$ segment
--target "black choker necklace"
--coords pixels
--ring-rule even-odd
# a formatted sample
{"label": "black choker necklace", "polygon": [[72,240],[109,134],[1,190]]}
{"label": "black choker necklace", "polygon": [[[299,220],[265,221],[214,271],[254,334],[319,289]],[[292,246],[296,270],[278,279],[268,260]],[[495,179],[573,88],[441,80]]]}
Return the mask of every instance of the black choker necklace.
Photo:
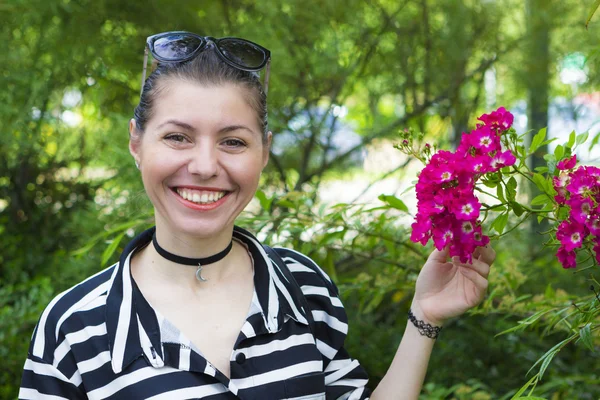
{"label": "black choker necklace", "polygon": [[214,255],[203,258],[189,258],[176,255],[167,251],[159,245],[156,238],[156,234],[154,234],[152,240],[156,251],[163,257],[168,260],[179,264],[190,265],[197,265],[196,277],[199,281],[204,282],[208,280],[201,276],[203,265],[214,263],[222,259],[230,253],[233,241],[222,251]]}

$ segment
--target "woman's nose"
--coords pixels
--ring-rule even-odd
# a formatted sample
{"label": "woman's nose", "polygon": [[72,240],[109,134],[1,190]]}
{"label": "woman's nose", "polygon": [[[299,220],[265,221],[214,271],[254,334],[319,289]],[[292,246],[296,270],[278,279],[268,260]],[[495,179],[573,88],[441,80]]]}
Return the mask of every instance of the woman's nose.
{"label": "woman's nose", "polygon": [[194,153],[191,158],[188,164],[188,172],[191,174],[196,175],[203,179],[208,179],[214,176],[218,175],[219,167],[218,151],[214,146],[206,145],[199,146],[194,149]]}

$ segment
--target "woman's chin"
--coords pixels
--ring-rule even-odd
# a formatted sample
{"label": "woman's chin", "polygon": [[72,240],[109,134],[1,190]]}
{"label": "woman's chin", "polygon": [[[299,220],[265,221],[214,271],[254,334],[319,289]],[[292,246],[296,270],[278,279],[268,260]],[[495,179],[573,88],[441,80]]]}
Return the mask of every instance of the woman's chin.
{"label": "woman's chin", "polygon": [[173,235],[182,235],[198,239],[213,239],[223,234],[231,235],[233,227],[233,223],[220,223],[216,221],[211,223],[210,221],[193,222],[188,220],[180,224],[172,224],[171,228]]}

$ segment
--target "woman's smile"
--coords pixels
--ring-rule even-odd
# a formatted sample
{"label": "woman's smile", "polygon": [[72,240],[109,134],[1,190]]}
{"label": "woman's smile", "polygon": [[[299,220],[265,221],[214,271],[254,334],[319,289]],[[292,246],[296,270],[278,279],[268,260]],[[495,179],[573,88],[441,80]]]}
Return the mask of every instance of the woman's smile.
{"label": "woman's smile", "polygon": [[180,186],[171,189],[178,201],[185,206],[192,209],[200,211],[206,211],[215,209],[225,203],[227,199],[232,192],[220,189],[206,188],[184,187]]}

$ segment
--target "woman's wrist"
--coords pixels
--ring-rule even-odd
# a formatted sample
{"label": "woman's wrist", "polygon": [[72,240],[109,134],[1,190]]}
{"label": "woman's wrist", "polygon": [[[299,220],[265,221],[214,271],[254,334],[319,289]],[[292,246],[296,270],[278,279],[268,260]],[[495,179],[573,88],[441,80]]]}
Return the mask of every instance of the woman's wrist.
{"label": "woman's wrist", "polygon": [[422,320],[417,319],[409,308],[408,314],[408,318],[410,322],[417,330],[421,336],[424,336],[434,340],[437,339],[442,328],[441,326],[435,326],[428,323]]}
{"label": "woman's wrist", "polygon": [[431,317],[430,315],[423,311],[420,304],[418,300],[413,300],[409,311],[414,315],[415,319],[419,321],[423,321],[423,323],[428,324],[435,327],[439,327],[441,329],[445,321]]}

